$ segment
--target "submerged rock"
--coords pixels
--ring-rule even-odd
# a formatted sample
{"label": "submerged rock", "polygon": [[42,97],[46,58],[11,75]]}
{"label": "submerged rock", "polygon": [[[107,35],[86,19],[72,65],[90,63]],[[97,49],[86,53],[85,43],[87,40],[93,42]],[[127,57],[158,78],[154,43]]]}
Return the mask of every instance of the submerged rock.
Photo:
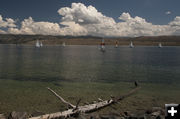
{"label": "submerged rock", "polygon": [[14,111],[12,112],[11,112],[8,118],[9,119],[27,119],[28,117],[28,116],[27,112],[18,112]]}

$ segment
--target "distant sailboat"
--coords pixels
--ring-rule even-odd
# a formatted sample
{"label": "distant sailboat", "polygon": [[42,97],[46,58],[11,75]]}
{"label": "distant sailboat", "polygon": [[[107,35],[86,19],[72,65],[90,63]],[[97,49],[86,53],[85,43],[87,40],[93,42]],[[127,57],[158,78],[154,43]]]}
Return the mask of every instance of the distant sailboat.
{"label": "distant sailboat", "polygon": [[40,44],[40,47],[43,47],[42,41]]}
{"label": "distant sailboat", "polygon": [[115,48],[118,48],[118,42],[116,40]]}
{"label": "distant sailboat", "polygon": [[62,46],[64,46],[65,48],[66,45],[64,41],[62,44]]}
{"label": "distant sailboat", "polygon": [[105,52],[105,44],[104,39],[103,39],[100,45],[100,50],[103,52]]}
{"label": "distant sailboat", "polygon": [[131,40],[130,47],[131,48],[135,47],[134,46],[132,41]]}
{"label": "distant sailboat", "polygon": [[38,48],[43,47],[43,43],[38,40],[37,39],[35,46],[36,47]]}
{"label": "distant sailboat", "polygon": [[159,44],[159,48],[162,48],[162,44],[160,42]]}
{"label": "distant sailboat", "polygon": [[39,41],[40,40],[37,40],[35,45],[37,48],[41,47],[41,45]]}

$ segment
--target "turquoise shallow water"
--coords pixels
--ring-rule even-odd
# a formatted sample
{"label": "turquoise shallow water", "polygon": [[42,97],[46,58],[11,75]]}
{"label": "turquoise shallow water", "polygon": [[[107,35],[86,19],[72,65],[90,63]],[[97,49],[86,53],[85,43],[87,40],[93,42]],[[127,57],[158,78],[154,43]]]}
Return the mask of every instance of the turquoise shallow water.
{"label": "turquoise shallow water", "polygon": [[5,45],[0,45],[0,79],[5,79],[28,80],[34,80],[49,81],[56,80],[79,81],[99,81],[112,82],[123,81],[128,82],[137,80],[142,82],[163,83],[175,83],[180,82],[180,47],[165,47],[161,48],[155,47],[140,47],[131,48],[123,46],[118,48],[114,48],[114,46],[107,46],[105,53],[99,51],[98,46],[68,46],[64,47],[58,46],[46,46],[42,48],[36,48],[32,46],[25,46]]}

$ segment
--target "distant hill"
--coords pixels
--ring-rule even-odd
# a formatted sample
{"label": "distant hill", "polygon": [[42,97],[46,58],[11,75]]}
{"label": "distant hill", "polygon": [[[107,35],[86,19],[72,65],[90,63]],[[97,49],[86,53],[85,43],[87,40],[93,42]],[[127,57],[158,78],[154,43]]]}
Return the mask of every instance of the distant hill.
{"label": "distant hill", "polygon": [[[60,45],[64,42],[68,45],[99,45],[102,39],[101,37],[87,36],[76,36],[78,37],[72,36],[60,36],[42,35],[20,35],[4,34],[0,34],[0,44],[25,44],[34,45],[36,41],[37,40],[38,40],[42,41],[44,45]],[[132,42],[136,45],[158,45],[161,41],[162,45],[171,46],[180,46],[180,36],[142,36],[140,37],[112,37],[104,38],[106,45],[115,45],[116,40],[117,41],[119,45],[129,45],[130,41],[134,41]]]}

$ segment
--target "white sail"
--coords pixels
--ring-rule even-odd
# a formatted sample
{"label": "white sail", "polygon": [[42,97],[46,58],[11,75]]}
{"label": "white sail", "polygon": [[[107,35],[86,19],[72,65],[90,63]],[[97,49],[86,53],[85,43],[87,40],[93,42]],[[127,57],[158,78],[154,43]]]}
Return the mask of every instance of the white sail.
{"label": "white sail", "polygon": [[35,44],[36,47],[40,47],[40,43],[38,39],[36,42],[36,46]]}
{"label": "white sail", "polygon": [[63,46],[65,47],[66,45],[64,41],[62,45]]}
{"label": "white sail", "polygon": [[160,42],[159,44],[159,48],[162,48],[162,44]]}
{"label": "white sail", "polygon": [[40,44],[40,47],[43,47],[42,41]]}
{"label": "white sail", "polygon": [[100,46],[100,50],[104,52],[105,50],[105,44],[104,39],[103,39]]}
{"label": "white sail", "polygon": [[105,50],[105,46],[103,45],[101,45],[101,49],[104,50]]}
{"label": "white sail", "polygon": [[130,47],[131,48],[135,47],[134,46],[132,41],[131,40]]}
{"label": "white sail", "polygon": [[118,48],[118,42],[116,40],[115,48]]}

